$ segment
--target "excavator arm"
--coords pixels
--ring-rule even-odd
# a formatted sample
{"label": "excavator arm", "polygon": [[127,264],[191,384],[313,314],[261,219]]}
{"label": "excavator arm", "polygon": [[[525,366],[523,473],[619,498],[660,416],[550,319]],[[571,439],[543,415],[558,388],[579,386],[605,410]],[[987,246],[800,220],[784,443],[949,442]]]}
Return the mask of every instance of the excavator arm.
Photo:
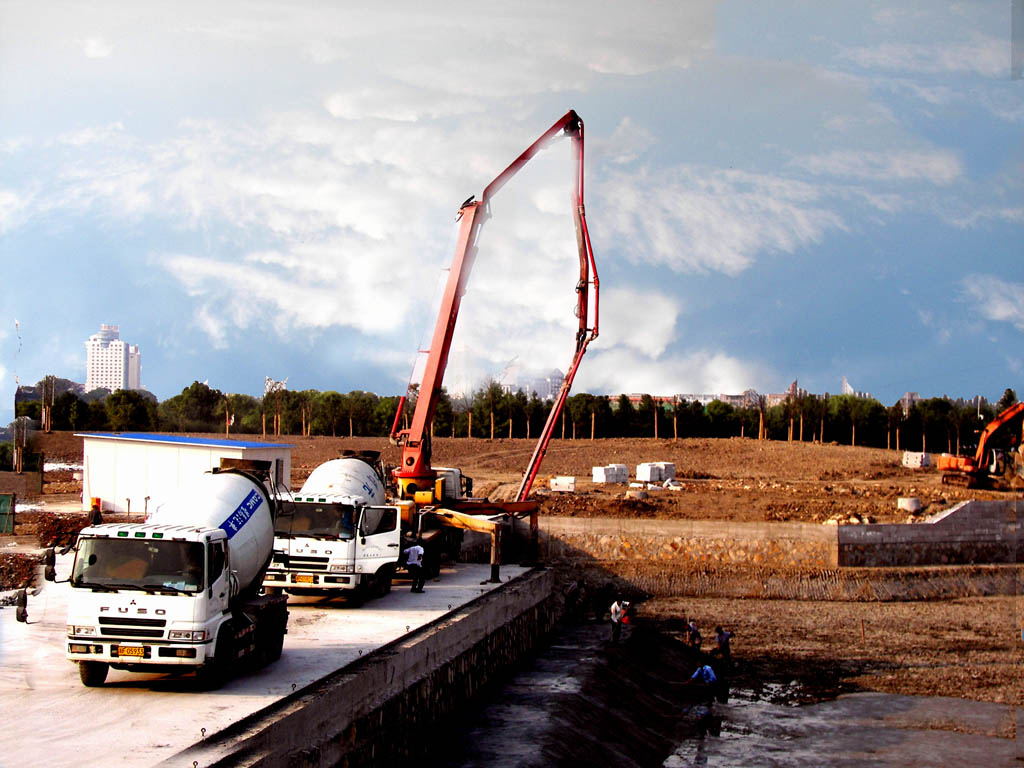
{"label": "excavator arm", "polygon": [[411,422],[407,429],[398,429],[405,400],[401,399],[391,433],[392,440],[403,447],[401,464],[394,472],[399,497],[415,499],[417,493],[429,492],[435,496],[436,474],[431,465],[429,430],[440,394],[462,297],[477,254],[480,231],[487,217],[490,199],[530,160],[553,141],[563,136],[571,139],[574,159],[574,177],[572,191],[572,211],[575,223],[579,265],[579,279],[576,287],[578,328],[573,359],[530,462],[518,495],[519,500],[525,499],[547,447],[553,429],[587,345],[598,335],[598,299],[599,283],[586,222],[583,198],[584,129],[582,119],[570,109],[486,186],[478,201],[472,197],[462,204],[458,212],[459,229],[455,253],[444,292]]}

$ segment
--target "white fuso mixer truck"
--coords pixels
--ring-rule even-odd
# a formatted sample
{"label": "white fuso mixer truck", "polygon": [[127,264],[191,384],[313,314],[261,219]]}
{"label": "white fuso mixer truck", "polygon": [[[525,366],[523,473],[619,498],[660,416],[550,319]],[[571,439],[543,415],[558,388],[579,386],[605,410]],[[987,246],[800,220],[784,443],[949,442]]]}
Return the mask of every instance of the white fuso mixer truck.
{"label": "white fuso mixer truck", "polygon": [[197,476],[188,487],[158,507],[143,524],[100,524],[83,529],[77,539],[68,607],[66,657],[79,664],[81,680],[85,686],[103,685],[110,667],[139,672],[196,672],[202,686],[213,688],[223,683],[239,666],[268,664],[280,657],[288,618],[285,596],[258,594],[273,547],[275,501],[256,475],[237,469],[214,470]]}
{"label": "white fuso mixer truck", "polygon": [[264,586],[268,594],[285,590],[294,594],[312,593],[365,596],[386,594],[390,589],[401,551],[403,517],[409,519],[416,509],[412,501],[385,504],[385,490],[381,472],[375,468],[379,455],[372,453],[359,453],[326,462],[316,467],[292,499],[281,501],[275,528],[274,555],[264,579]]}

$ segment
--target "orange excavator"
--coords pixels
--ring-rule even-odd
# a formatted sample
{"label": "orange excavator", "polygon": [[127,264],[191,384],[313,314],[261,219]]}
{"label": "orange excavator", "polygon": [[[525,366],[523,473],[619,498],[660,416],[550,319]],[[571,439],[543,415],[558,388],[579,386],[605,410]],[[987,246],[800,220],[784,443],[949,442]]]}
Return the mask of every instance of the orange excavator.
{"label": "orange excavator", "polygon": [[[582,119],[570,109],[484,188],[479,200],[471,196],[458,211],[459,228],[456,249],[445,288],[412,418],[408,428],[399,429],[406,398],[401,397],[391,432],[391,440],[402,448],[401,464],[392,472],[397,498],[414,501],[421,518],[428,515],[443,525],[486,532],[499,539],[501,520],[510,515],[531,517],[531,538],[536,538],[536,503],[527,498],[586,348],[598,336],[598,305],[599,283],[586,221],[583,199],[584,136]],[[489,215],[489,201],[525,164],[554,140],[567,136],[572,142],[574,169],[571,190],[571,211],[575,226],[579,266],[575,313],[578,320],[573,357],[526,470],[514,502],[495,502],[471,497],[471,485],[459,470],[432,467],[430,428],[440,394],[461,302],[477,252],[481,228]]]}
{"label": "orange excavator", "polygon": [[957,456],[943,453],[938,457],[937,466],[943,472],[942,483],[967,487],[977,487],[992,477],[1020,475],[1024,469],[1024,456],[1021,452],[1024,448],[1024,427],[1021,436],[1015,439],[1016,445],[1010,456],[1002,450],[990,446],[991,439],[996,432],[1024,412],[1024,400],[1011,406],[996,416],[982,431],[979,437],[977,448],[973,456]]}

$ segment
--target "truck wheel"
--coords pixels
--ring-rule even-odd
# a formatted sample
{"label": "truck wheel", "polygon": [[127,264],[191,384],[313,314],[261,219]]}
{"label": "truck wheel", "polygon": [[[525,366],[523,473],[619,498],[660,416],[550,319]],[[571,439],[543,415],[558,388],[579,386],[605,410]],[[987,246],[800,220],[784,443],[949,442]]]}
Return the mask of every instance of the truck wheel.
{"label": "truck wheel", "polygon": [[108,674],[109,665],[103,662],[85,661],[79,661],[79,670],[81,682],[88,687],[95,687],[102,686]]}
{"label": "truck wheel", "polygon": [[376,576],[376,592],[377,596],[382,597],[390,593],[392,585],[393,573],[393,569],[388,566],[383,566],[378,572]]}
{"label": "truck wheel", "polygon": [[279,659],[282,653],[284,638],[284,627],[275,626],[266,633],[263,639],[264,642],[261,655],[265,666]]}
{"label": "truck wheel", "polygon": [[213,659],[202,666],[196,671],[196,678],[201,689],[206,690],[215,690],[220,688],[227,680],[231,664],[231,657],[233,653],[233,629],[230,624],[225,624],[220,629]]}

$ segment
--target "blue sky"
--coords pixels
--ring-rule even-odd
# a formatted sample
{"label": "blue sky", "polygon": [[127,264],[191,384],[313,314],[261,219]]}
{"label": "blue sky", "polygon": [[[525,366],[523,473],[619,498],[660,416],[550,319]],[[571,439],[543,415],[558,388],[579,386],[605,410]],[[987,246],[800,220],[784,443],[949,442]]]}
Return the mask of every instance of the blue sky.
{"label": "blue sky", "polygon": [[[85,339],[104,323],[119,324],[123,340],[141,346],[144,385],[163,400],[198,379],[224,391],[261,395],[265,376],[289,380],[289,387],[402,393],[433,325],[440,288],[454,249],[454,212],[570,107],[586,122],[586,210],[601,282],[601,332],[581,366],[576,391],[675,393],[782,391],[795,379],[811,392],[839,391],[841,376],[890,405],[905,392],[998,399],[1005,387],[1024,388],[1024,82],[1010,79],[1010,2],[829,4],[712,2],[518,3],[508,6],[395,2],[380,10],[318,3],[0,2],[0,251],[4,286],[0,328],[0,423],[10,421],[16,380],[31,385],[47,374],[85,381]],[[568,200],[570,146],[564,141],[543,152],[495,198],[457,328],[448,386],[565,367],[572,353],[575,256]]]}

